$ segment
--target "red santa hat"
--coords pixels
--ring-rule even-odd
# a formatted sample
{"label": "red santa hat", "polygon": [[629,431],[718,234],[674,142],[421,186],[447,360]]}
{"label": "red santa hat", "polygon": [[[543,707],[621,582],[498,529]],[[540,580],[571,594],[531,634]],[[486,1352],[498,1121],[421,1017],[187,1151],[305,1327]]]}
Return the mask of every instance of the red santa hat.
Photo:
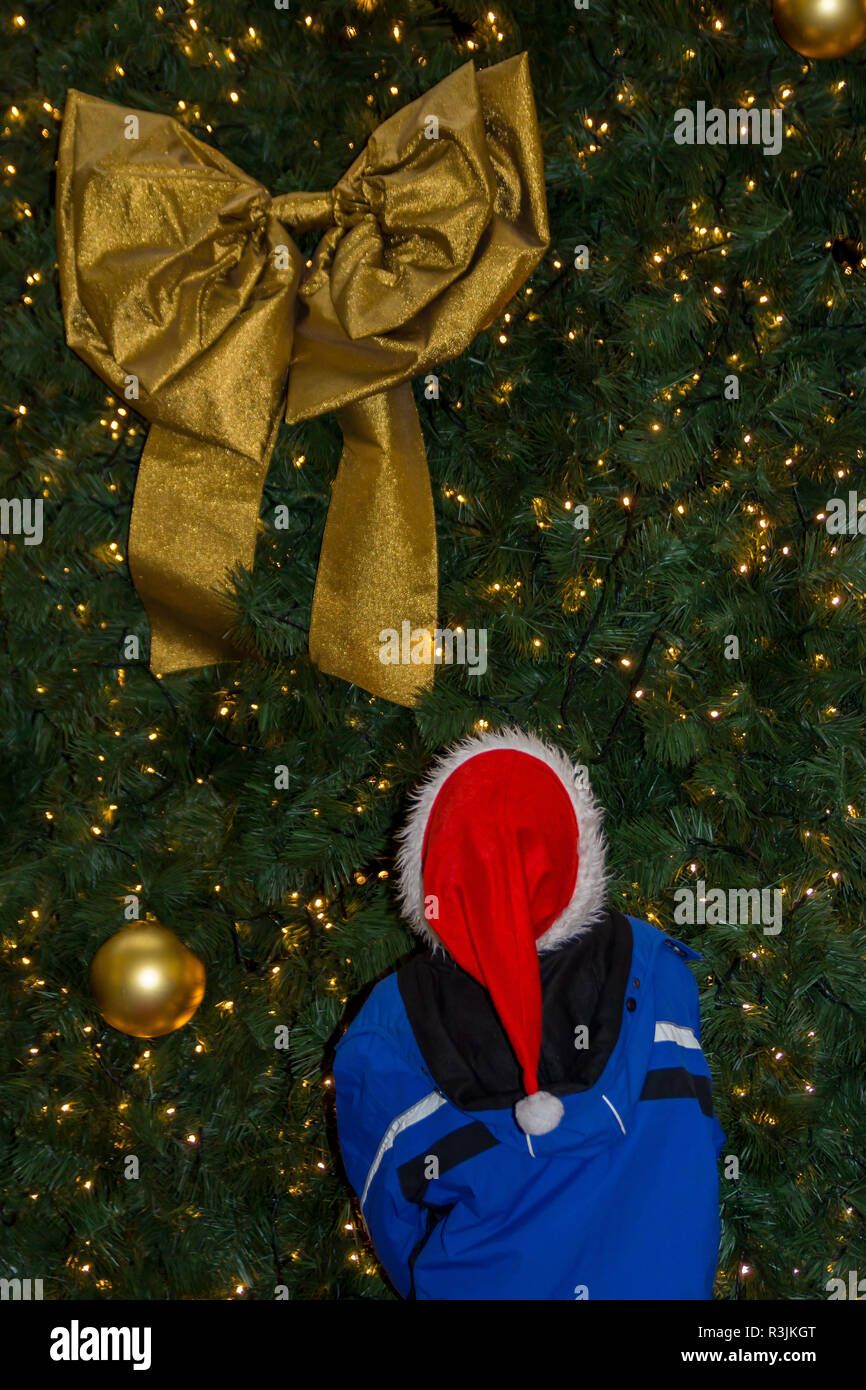
{"label": "red santa hat", "polygon": [[556,949],[586,932],[603,915],[606,895],[605,851],[600,809],[585,779],[560,750],[518,729],[466,739],[439,759],[414,795],[397,856],[401,904],[412,928],[435,948],[441,948],[487,990],[522,1069],[526,1096],[515,1106],[516,1121],[526,1134],[543,1134],[557,1127],[564,1111],[560,1099],[539,1089],[537,1074],[542,1035],[542,998],[538,953]]}

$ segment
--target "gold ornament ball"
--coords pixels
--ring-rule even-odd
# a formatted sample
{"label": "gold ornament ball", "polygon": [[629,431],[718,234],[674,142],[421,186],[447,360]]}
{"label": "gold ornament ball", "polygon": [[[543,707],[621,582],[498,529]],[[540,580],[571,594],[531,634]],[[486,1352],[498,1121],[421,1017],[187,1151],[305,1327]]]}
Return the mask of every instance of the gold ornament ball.
{"label": "gold ornament ball", "polygon": [[805,57],[822,59],[837,58],[847,55],[866,42],[866,0],[773,0],[772,11],[774,22],[781,37],[790,48]]}
{"label": "gold ornament ball", "polygon": [[92,960],[90,980],[92,992],[100,1013],[113,1028],[135,1037],[151,1038],[166,1035],[184,1026],[197,1010],[205,993],[206,973],[202,961],[182,943],[176,935],[156,921],[131,923],[104,942]]}

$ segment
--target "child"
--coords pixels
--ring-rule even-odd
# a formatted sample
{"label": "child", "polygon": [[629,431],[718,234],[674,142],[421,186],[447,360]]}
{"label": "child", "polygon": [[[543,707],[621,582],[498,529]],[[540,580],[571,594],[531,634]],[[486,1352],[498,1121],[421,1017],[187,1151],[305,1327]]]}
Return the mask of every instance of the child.
{"label": "child", "polygon": [[709,1073],[701,1048],[697,989],[686,962],[701,957],[640,919],[626,917],[606,905],[605,851],[599,806],[563,753],[517,730],[469,739],[441,758],[415,796],[398,855],[401,899],[406,917],[431,948],[377,985],[338,1046],[335,1065],[338,1129],[344,1163],[381,1263],[401,1296],[418,1299],[710,1299],[719,1238],[717,1156],[724,1137],[713,1111]]}

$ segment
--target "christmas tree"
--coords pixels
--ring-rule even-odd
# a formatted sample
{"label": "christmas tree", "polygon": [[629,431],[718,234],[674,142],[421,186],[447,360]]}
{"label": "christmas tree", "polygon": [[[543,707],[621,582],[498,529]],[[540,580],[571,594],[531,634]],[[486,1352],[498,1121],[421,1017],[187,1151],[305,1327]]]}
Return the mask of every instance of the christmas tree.
{"label": "christmas tree", "polygon": [[[47,1299],[391,1298],[341,1172],[331,1099],[333,1047],[359,994],[414,948],[393,897],[394,836],[407,795],[437,750],[474,731],[517,725],[540,733],[584,766],[606,813],[614,903],[701,950],[702,1027],[722,1128],[720,1299],[826,1298],[828,1281],[866,1267],[863,1071],[866,854],[863,670],[866,555],[856,489],[863,485],[866,264],[861,246],[866,149],[866,53],[812,62],[781,42],[767,1],[482,5],[428,0],[323,0],[312,9],[224,0],[121,0],[75,8],[34,0],[2,22],[3,438],[0,875],[0,1209],[3,1277],[42,1278]],[[468,60],[481,68],[527,50],[544,147],[551,244],[539,267],[494,323],[438,372],[438,393],[414,381],[437,510],[440,627],[486,633],[486,671],[445,664],[415,709],[320,673],[307,649],[313,586],[341,436],[333,413],[280,429],[262,503],[255,563],[230,588],[241,660],[158,677],[148,667],[148,626],[126,562],[130,506],[147,427],[130,401],[110,393],[65,343],[58,290],[53,175],[67,89],[172,117],[275,194],[331,189],[380,123]],[[161,921],[206,965],[207,995],[189,1023],[163,1038],[134,1038],[107,1025],[89,988],[93,955],[134,916]],[[720,889],[781,904],[769,924],[713,909]],[[310,257],[320,234],[301,232],[297,244]]]}

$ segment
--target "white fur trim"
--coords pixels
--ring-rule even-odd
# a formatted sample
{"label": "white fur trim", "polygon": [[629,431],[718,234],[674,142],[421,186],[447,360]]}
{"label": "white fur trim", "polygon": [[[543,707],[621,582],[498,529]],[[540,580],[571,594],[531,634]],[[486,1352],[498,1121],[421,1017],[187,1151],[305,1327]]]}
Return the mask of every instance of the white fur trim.
{"label": "white fur trim", "polygon": [[557,948],[585,933],[603,914],[606,905],[607,879],[601,808],[588,784],[577,781],[575,769],[563,751],[520,729],[506,729],[500,732],[471,737],[456,745],[436,760],[427,776],[413,794],[405,824],[398,835],[400,846],[397,857],[399,897],[403,912],[412,929],[434,947],[445,949],[424,915],[424,893],[421,856],[425,833],[434,802],[449,775],[477,754],[497,750],[515,750],[537,758],[556,774],[571,799],[579,831],[577,880],[569,903],[536,943],[539,952]]}
{"label": "white fur trim", "polygon": [[521,1099],[514,1107],[515,1118],[520,1129],[527,1135],[539,1135],[547,1133],[558,1127],[564,1113],[564,1108],[561,1100],[552,1094],[544,1091],[538,1091]]}

